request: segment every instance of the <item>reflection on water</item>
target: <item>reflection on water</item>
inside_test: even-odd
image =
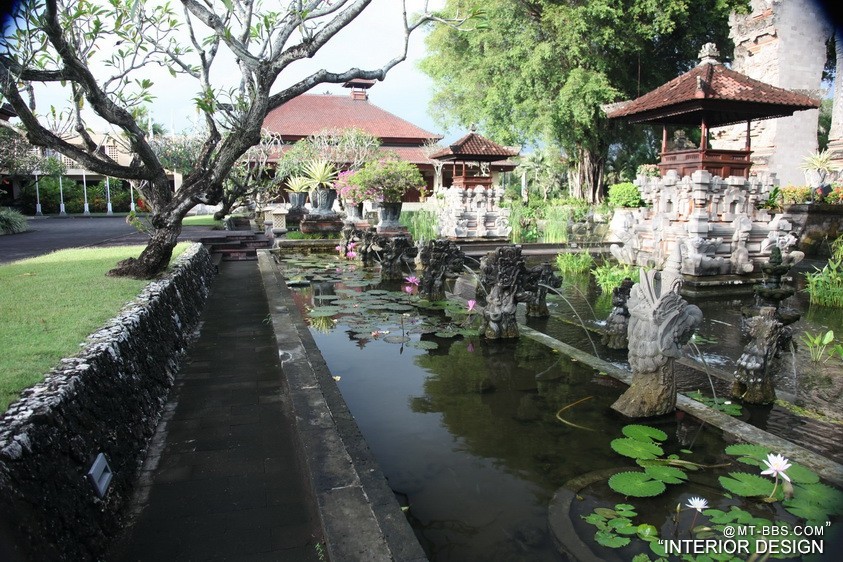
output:
[[[622,466],[628,461],[612,452],[608,443],[619,435],[623,422],[608,407],[624,391],[621,384],[524,336],[513,342],[488,342],[441,328],[444,312],[423,313],[397,299],[402,287],[382,287],[363,293],[370,282],[366,274],[337,267],[310,276],[306,288],[295,291],[296,305],[311,318],[312,333],[360,429],[400,502],[408,507],[407,515],[431,560],[526,561],[562,560],[548,533],[547,508],[554,491],[573,478],[601,469]],[[724,446],[712,432],[701,431],[701,424],[681,413],[654,421],[672,436],[670,450],[693,449],[693,461],[712,465]],[[547,330],[562,329],[571,338],[583,338],[582,328],[557,319],[529,321]],[[607,314],[611,304],[597,299],[593,316]],[[605,349],[604,358],[622,364],[624,353]],[[711,474],[694,477],[711,480]]]

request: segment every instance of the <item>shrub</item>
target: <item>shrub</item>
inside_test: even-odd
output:
[[[8,208],[0,207],[0,234],[13,234],[23,232],[28,229],[28,223],[26,217],[16,210]]]
[[[611,206],[616,207],[636,208],[642,206],[643,202],[641,201],[639,189],[632,183],[627,182],[611,185],[608,191],[608,201]]]

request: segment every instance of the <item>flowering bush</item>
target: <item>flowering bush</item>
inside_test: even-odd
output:
[[[835,183],[831,186],[831,190],[825,197],[825,202],[832,204],[843,204],[843,184],[839,183]]]
[[[409,162],[395,159],[383,159],[367,163],[363,168],[354,174],[354,181],[374,196],[374,201],[400,203],[405,192],[414,187],[422,189],[424,185],[424,181],[417,167]]]
[[[807,186],[796,186],[788,185],[780,189],[782,200],[784,204],[802,204],[811,201],[812,197],[812,189]]]
[[[346,204],[355,205],[367,200],[377,200],[379,196],[378,190],[364,187],[357,182],[355,178],[357,172],[348,170],[340,173],[334,185],[334,187],[339,195]]]

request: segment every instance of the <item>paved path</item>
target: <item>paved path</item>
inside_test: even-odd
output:
[[[130,523],[105,559],[110,561],[267,560],[278,561],[319,560],[316,544],[321,538],[310,487],[304,480],[274,335],[268,319],[269,311],[256,261],[223,262],[214,281],[202,316],[198,338],[191,344],[152,443],[139,482]],[[144,244],[145,236],[126,223],[124,217],[52,218],[30,219],[30,232],[0,237],[0,263],[26,258],[69,247]],[[225,233],[201,227],[185,227],[181,240],[193,240]]]
[[[146,244],[147,236],[125,222],[125,216],[101,217],[74,216],[67,218],[51,217],[33,218],[29,219],[29,231],[18,234],[0,236],[0,263],[23,259],[66,248],[92,246],[107,246],[137,244]],[[225,232],[205,227],[185,226],[179,240],[197,240],[206,236],[221,236]]]
[[[317,560],[318,522],[301,470],[275,340],[268,318],[268,308],[255,261],[222,262],[202,318],[201,335],[190,347],[187,361],[172,392],[140,480],[135,522],[107,559],[111,561],[262,560],[286,561]]]

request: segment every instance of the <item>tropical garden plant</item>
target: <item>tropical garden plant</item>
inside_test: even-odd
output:
[[[376,201],[386,203],[399,203],[406,192],[413,187],[423,191],[425,182],[417,166],[409,162],[395,158],[383,158],[369,162],[354,174],[353,181],[373,196]]]
[[[636,280],[639,276],[638,272],[639,268],[634,265],[613,263],[608,261],[590,271],[598,286],[604,294],[610,294],[614,288],[618,287],[625,278]]]
[[[563,275],[568,274],[578,274],[586,272],[593,266],[594,260],[590,253],[586,252],[566,252],[557,254],[555,261],[557,268]]]
[[[0,207],[0,235],[5,234],[14,234],[24,232],[28,229],[28,223],[26,217],[18,211],[14,209],[4,207]]]
[[[833,241],[831,245],[832,255],[822,269],[816,267],[814,272],[805,273],[806,289],[811,304],[837,308],[843,308],[843,236]]]

